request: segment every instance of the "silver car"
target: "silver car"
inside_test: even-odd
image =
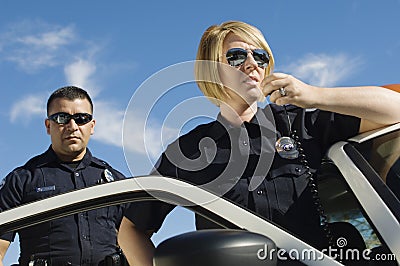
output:
[[[158,266],[202,265],[343,265],[400,265],[400,123],[371,132],[365,133],[345,141],[334,144],[329,150],[321,166],[318,181],[320,199],[331,226],[335,233],[335,245],[324,250],[318,250],[292,235],[280,227],[233,203],[218,197],[200,188],[178,180],[155,176],[146,176],[109,183],[74,191],[22,206],[0,213],[0,233],[27,227],[45,221],[72,214],[105,206],[135,201],[159,199],[175,203],[196,212],[221,225],[226,229],[196,231],[170,237],[158,245],[153,262]]]

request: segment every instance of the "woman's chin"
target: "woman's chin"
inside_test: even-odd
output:
[[[258,102],[265,102],[266,100],[266,96],[263,94],[261,92],[258,98]]]

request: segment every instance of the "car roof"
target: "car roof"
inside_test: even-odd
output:
[[[364,142],[379,136],[395,131],[400,129],[400,123],[397,123],[392,125],[383,127],[378,129],[362,133],[349,139],[349,141],[360,143]]]

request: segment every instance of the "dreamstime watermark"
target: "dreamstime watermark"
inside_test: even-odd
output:
[[[292,249],[288,250],[284,249],[272,248],[268,247],[268,244],[264,244],[264,246],[258,250],[256,255],[259,260],[272,260],[276,258],[282,261],[288,260],[313,261],[321,261],[325,259],[325,255],[330,257],[340,262],[345,261],[396,261],[396,257],[395,254],[389,253],[384,253],[374,254],[371,249],[367,249],[361,250],[354,248],[346,248],[347,244],[347,240],[343,237],[339,237],[336,242],[336,247],[330,247],[326,249],[322,249],[320,252],[315,249],[302,249],[304,250]]]

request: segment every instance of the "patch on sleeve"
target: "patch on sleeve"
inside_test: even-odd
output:
[[[110,182],[114,181],[114,179],[113,175],[111,171],[107,169],[105,169],[103,173],[104,181],[106,182]]]
[[[0,190],[3,188],[6,182],[5,178],[3,178],[0,183]]]

